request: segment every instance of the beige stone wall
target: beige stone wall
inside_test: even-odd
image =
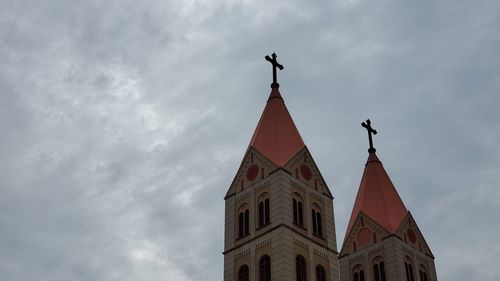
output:
[[[340,271],[340,279],[343,281],[353,280],[352,275],[354,267],[361,264],[365,270],[365,281],[374,281],[373,264],[373,260],[378,256],[382,256],[384,260],[387,281],[406,281],[405,263],[404,263],[405,257],[409,257],[414,268],[414,280],[420,280],[418,273],[418,267],[421,263],[428,269],[428,273],[430,280],[437,281],[433,258],[418,251],[409,245],[403,242],[399,237],[392,235],[376,243],[352,253],[344,255],[339,258]]]

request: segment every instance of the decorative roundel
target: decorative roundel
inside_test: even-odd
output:
[[[255,179],[257,177],[259,170],[258,166],[254,164],[247,169],[246,176],[247,180],[251,181]]]
[[[363,246],[369,244],[370,240],[372,235],[370,230],[368,228],[364,228],[359,231],[357,236],[358,246]]]
[[[300,170],[302,177],[306,180],[310,180],[312,177],[312,172],[310,168],[307,165],[303,164],[302,164],[300,168]]]
[[[416,235],[414,231],[410,229],[408,229],[407,232],[407,236],[409,240],[411,243],[415,243],[416,241]]]

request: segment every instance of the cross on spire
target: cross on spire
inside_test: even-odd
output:
[[[283,65],[279,64],[276,59],[277,57],[278,56],[274,53],[270,56],[272,56],[272,58],[266,54],[265,59],[268,61],[272,64],[273,68],[273,82],[271,85],[272,88],[278,88],[279,86],[279,84],[277,82],[277,75],[276,68],[278,68],[281,70],[283,70]]]
[[[361,123],[362,127],[366,128],[368,132],[369,142],[370,147],[368,150],[369,153],[374,152],[377,150],[373,147],[372,134],[377,134],[377,131],[371,127],[371,122],[368,118],[366,121],[366,122]]]

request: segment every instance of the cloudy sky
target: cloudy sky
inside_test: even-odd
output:
[[[281,92],[303,138],[333,192],[338,241],[342,241],[367,155],[366,131],[359,124],[369,117],[379,132],[374,141],[379,155],[404,201],[416,219],[434,253],[439,280],[497,280],[500,274],[496,271],[500,248],[497,238],[500,231],[500,124],[500,1],[437,0],[403,1],[390,0],[274,1],[246,0],[86,1],[50,0],[44,1],[0,0],[0,274],[2,280],[14,281],[35,280],[96,281],[121,280],[222,281],[224,195],[236,171],[270,92],[271,69],[264,56],[275,51],[285,68],[279,75]]]

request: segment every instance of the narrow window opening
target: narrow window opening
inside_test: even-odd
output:
[[[322,265],[317,265],[316,268],[316,281],[326,281],[326,275],[325,270]]]
[[[250,234],[249,233],[249,210],[247,209],[244,214],[244,235]]]
[[[298,224],[298,210],[297,203],[296,199],[293,199],[293,222],[296,224]]]
[[[245,214],[241,213],[239,215],[239,229],[238,233],[239,237],[242,237],[244,234],[244,215]]]
[[[239,269],[238,277],[238,281],[249,281],[249,267],[246,265],[242,265]]]
[[[267,255],[265,255],[261,257],[259,263],[259,281],[271,281],[271,268],[270,257]]]
[[[317,228],[316,213],[313,209],[312,211],[312,216],[313,232],[315,234],[317,234]]]
[[[304,226],[303,217],[303,213],[302,202],[298,202],[298,223],[300,226]]]
[[[307,281],[306,268],[306,264],[305,259],[303,256],[299,255],[296,258],[296,277],[297,281]]]
[[[322,231],[322,224],[321,215],[318,211],[316,214],[317,218],[317,234],[321,237],[323,236]]]
[[[375,281],[381,281],[380,279],[379,266],[380,265],[376,264],[375,263],[374,268]]]
[[[264,202],[264,206],[265,214],[264,218],[265,224],[268,224],[270,221],[270,214],[269,199],[266,199]]]

